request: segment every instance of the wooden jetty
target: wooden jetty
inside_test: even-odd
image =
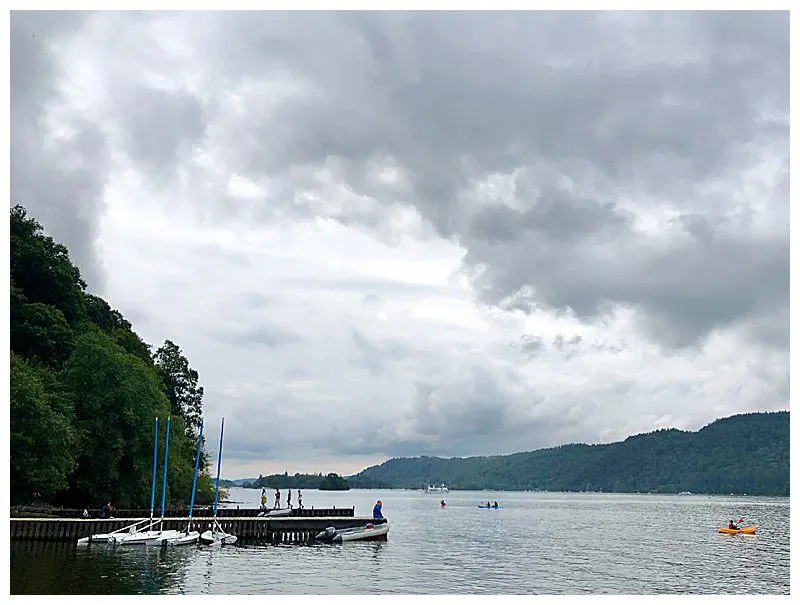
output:
[[[66,509],[62,508],[42,509],[23,507],[12,507],[10,518],[50,518],[55,519],[82,518],[83,509]],[[339,508],[317,508],[312,507],[299,509],[292,508],[292,517],[355,517],[355,507]],[[263,512],[260,508],[224,508],[220,507],[217,511],[217,517],[256,517]],[[143,509],[114,509],[113,514],[114,518],[149,518],[151,511]],[[188,512],[186,508],[173,508],[165,511],[164,518],[185,517]],[[208,506],[194,506],[194,516],[212,516],[214,507]],[[99,518],[99,511],[89,511],[91,518]],[[161,516],[157,510],[157,516]]]
[[[225,531],[234,534],[243,542],[311,544],[318,533],[331,526],[340,529],[362,526],[368,522],[376,524],[386,523],[386,519],[373,519],[369,517],[341,516],[299,516],[275,517],[229,516],[220,518],[218,509],[218,522]],[[10,518],[10,540],[43,541],[73,541],[96,534],[114,532],[143,518],[133,518],[93,519],[59,518]],[[184,529],[189,521],[189,517],[168,517],[163,520],[164,529]],[[212,516],[192,518],[193,528],[202,531],[211,528]]]

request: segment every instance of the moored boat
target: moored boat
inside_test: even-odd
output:
[[[144,534],[154,525],[153,515],[154,513],[154,504],[156,481],[157,459],[158,431],[158,417],[155,417],[153,463],[151,494],[151,503],[149,524],[147,519],[140,520],[133,524],[112,532],[104,534],[95,534],[88,537],[82,538],[77,541],[78,545],[83,545],[91,543],[121,543],[124,538],[130,538]],[[168,418],[167,429],[169,433],[169,420]]]
[[[220,435],[217,472],[213,513],[213,519],[211,528],[203,532],[199,537],[200,542],[209,545],[215,545],[234,544],[237,540],[237,536],[226,532],[217,521],[219,490],[224,429],[224,416],[222,419]]]
[[[375,525],[369,522],[365,526],[342,529],[337,529],[334,527],[329,527],[315,536],[315,541],[326,543],[338,543],[354,541],[386,541],[389,530],[389,525],[387,521],[386,523]]]

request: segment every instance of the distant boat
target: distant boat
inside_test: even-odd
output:
[[[450,491],[444,483],[443,483],[439,486],[428,485],[425,490],[426,493],[447,493]]]
[[[688,491],[682,491],[677,494],[679,495],[692,495],[692,492]]]

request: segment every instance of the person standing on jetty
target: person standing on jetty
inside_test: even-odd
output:
[[[280,508],[280,492],[279,488],[276,488],[275,493],[275,501],[274,508],[276,509]]]
[[[267,508],[267,502],[266,489],[262,487],[261,502],[261,509],[264,510]]]
[[[382,519],[384,518],[382,514],[382,503],[379,499],[373,509],[373,518],[376,519]]]
[[[292,493],[291,489],[288,490],[287,499],[287,508],[291,509],[291,501]]]
[[[302,501],[302,493],[300,489],[297,490],[298,502],[298,508],[301,509],[303,508]]]

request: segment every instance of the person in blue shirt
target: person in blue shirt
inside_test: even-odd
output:
[[[382,503],[379,499],[373,509],[373,518],[376,519],[382,519],[383,517],[381,510],[382,508]]]

